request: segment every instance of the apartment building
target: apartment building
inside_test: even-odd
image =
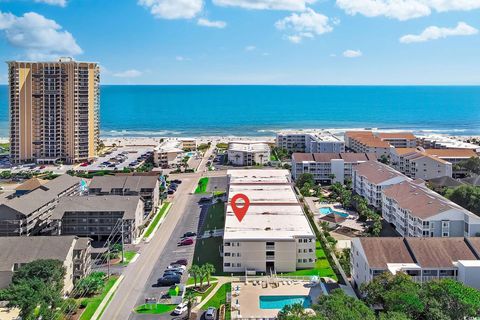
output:
[[[368,161],[356,165],[353,169],[353,173],[352,186],[355,192],[366,199],[369,205],[373,205],[377,210],[382,208],[382,191],[387,187],[406,180],[411,180],[411,179],[390,167],[379,162],[373,161]]]
[[[313,268],[316,260],[315,249],[315,235],[292,188],[288,170],[227,170],[229,187],[228,194],[229,201],[226,207],[226,215],[223,244],[223,272],[290,272],[300,269]],[[240,223],[234,214],[230,202],[235,194],[244,194],[249,198],[250,204],[247,214]]]
[[[438,279],[453,279],[473,288],[480,289],[480,238],[380,238],[364,237],[364,238],[352,238],[350,259],[352,282],[355,287],[359,288],[362,284],[367,283],[380,274],[387,272],[394,274],[401,272],[411,276],[413,280],[420,283]]]
[[[392,185],[384,189],[382,195],[382,215],[385,220],[393,225],[399,234],[406,237],[452,237],[475,236],[480,233],[480,217],[456,204],[440,195],[432,191],[422,184],[418,184],[411,181],[402,181],[402,182]]]
[[[445,176],[452,177],[453,167],[451,163],[437,156],[430,154],[421,148],[393,148],[392,146],[390,153],[390,163],[393,168],[414,179],[419,178],[424,180],[428,180],[443,177]]]
[[[197,148],[197,140],[194,138],[179,138],[179,140],[181,143],[181,145],[182,149],[187,150],[196,150]]]
[[[35,184],[36,188],[29,187],[28,193],[24,193],[13,195],[4,199],[0,204],[0,236],[24,236],[37,235],[45,231],[49,226],[49,220],[55,207],[61,199],[80,193],[80,185],[81,179],[65,174],[54,179],[42,184]]]
[[[153,158],[155,166],[163,168],[168,168],[176,164],[180,163],[181,160],[184,153],[183,149],[182,142],[177,140],[167,140],[159,144],[154,150]]]
[[[448,136],[440,135],[425,135],[417,137],[417,145],[426,149],[468,149],[472,150],[478,154],[480,151],[480,146],[478,145],[462,141],[456,139]]]
[[[341,153],[345,152],[345,142],[340,138],[327,131],[320,130],[318,131],[297,131],[287,130],[276,133],[276,146],[280,148],[285,149],[289,152],[297,152],[301,153],[305,152],[310,153]]]
[[[295,181],[301,174],[308,173],[313,175],[315,182],[330,184],[336,182],[345,183],[346,180],[352,180],[353,169],[357,164],[368,161],[376,161],[376,154],[356,153],[292,153],[292,176]]]
[[[92,179],[89,186],[89,194],[92,195],[104,196],[109,195],[134,196],[140,196],[144,203],[145,214],[147,214],[158,207],[160,198],[160,183],[158,175],[151,176],[125,175],[119,176],[97,176]]]
[[[123,231],[124,243],[132,243],[140,236],[140,227],[143,223],[143,215],[144,213],[143,202],[139,196],[126,196],[110,195],[108,196],[78,196],[62,198],[53,213],[51,217],[54,235],[73,235],[91,238],[98,241],[104,241],[113,233],[120,237]]]
[[[49,163],[60,161],[68,163],[74,163],[89,160],[95,158],[99,141],[100,70],[98,63],[86,62],[77,62],[69,58],[62,58],[55,62],[32,62],[12,61],[8,62],[9,96],[10,126],[10,152],[11,162],[15,164],[28,162]]]
[[[58,260],[62,262],[66,272],[64,280],[64,293],[67,294],[72,291],[75,281],[82,278],[90,272],[91,265],[90,254],[91,246],[88,238],[83,239],[73,236],[63,236],[59,237],[51,236],[39,236],[35,237],[0,237],[0,252],[2,252],[2,258],[0,261],[0,289],[8,287],[11,282],[14,272],[19,269],[22,265],[41,259],[49,259]]]
[[[257,141],[233,141],[228,143],[228,147],[227,154],[229,163],[236,166],[252,166],[257,164],[264,165],[268,164],[270,160],[270,147],[267,142]]]
[[[416,145],[416,137],[411,133],[406,132],[390,133],[366,131],[347,131],[345,134],[345,143],[347,147],[355,152],[362,153],[375,153],[378,159],[383,156],[388,157],[390,153],[390,147],[406,148],[415,147]]]

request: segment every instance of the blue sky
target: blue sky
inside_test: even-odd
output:
[[[221,0],[0,0],[0,60],[54,59],[60,55],[73,55],[76,60],[97,61],[102,65],[102,83],[107,84],[476,84],[480,83],[480,0]],[[6,83],[6,64],[0,65],[0,83]]]

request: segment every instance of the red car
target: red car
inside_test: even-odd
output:
[[[193,239],[189,238],[185,238],[187,239],[184,239],[178,243],[178,246],[182,246],[191,245],[194,243]]]
[[[188,264],[188,260],[186,259],[180,259],[175,262],[171,264],[178,264],[186,266]]]
[[[89,163],[87,162],[82,163],[80,166],[85,167],[89,165]]]

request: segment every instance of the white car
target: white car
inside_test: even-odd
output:
[[[170,265],[166,268],[169,269],[182,269],[184,271],[186,270],[186,266],[178,264],[173,264],[171,265]]]
[[[186,302],[182,302],[174,309],[173,314],[177,315],[181,315],[182,314],[188,310],[188,303]]]

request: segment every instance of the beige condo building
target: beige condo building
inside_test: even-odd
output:
[[[69,163],[85,161],[95,157],[99,139],[99,114],[100,92],[99,87],[100,75],[99,64],[90,62],[77,62],[70,58],[62,58],[55,62],[34,62],[8,61],[10,126],[11,159],[12,163],[36,162],[41,163],[53,163],[60,160]]]

